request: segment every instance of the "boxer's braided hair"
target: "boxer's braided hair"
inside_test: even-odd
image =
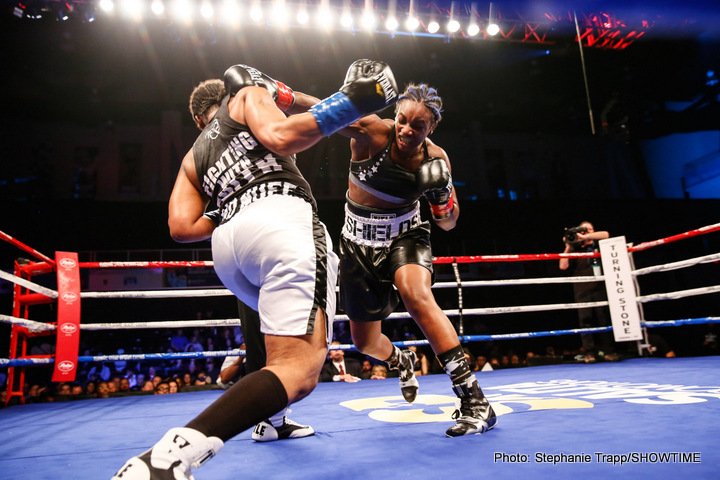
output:
[[[411,83],[406,88],[404,92],[399,96],[396,106],[396,114],[398,110],[400,102],[404,100],[411,100],[419,103],[423,103],[431,112],[435,123],[439,123],[442,118],[442,99],[438,94],[436,89],[424,83],[416,84]]]
[[[226,94],[223,80],[217,79],[210,79],[202,82],[197,85],[192,92],[189,102],[189,109],[192,116],[202,116],[212,105],[220,105],[222,100]]]

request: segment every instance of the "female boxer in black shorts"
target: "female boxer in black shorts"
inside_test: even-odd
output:
[[[352,155],[345,209],[346,214],[340,242],[340,303],[349,317],[353,341],[361,352],[387,362],[390,368],[399,370],[401,391],[408,402],[414,401],[419,385],[413,371],[414,352],[400,350],[381,332],[381,323],[396,307],[400,299],[429,341],[442,366],[451,378],[453,390],[462,402],[453,416],[457,422],[445,432],[451,437],[484,432],[495,426],[496,417],[465,358],[456,333],[450,321],[437,304],[432,293],[432,258],[429,223],[420,218],[419,199],[423,197],[429,202],[434,222],[442,229],[449,230],[455,227],[460,211],[450,177],[450,163],[447,153],[428,138],[441,120],[442,102],[435,89],[425,84],[411,84],[397,100],[394,119],[382,119],[376,115],[366,116],[340,132],[349,137]]]

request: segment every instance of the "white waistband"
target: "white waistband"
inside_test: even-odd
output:
[[[415,208],[406,213],[399,215],[392,213],[380,213],[368,212],[370,216],[363,216],[352,212],[346,203],[345,208],[345,219],[342,231],[342,236],[360,245],[375,247],[387,247],[401,234],[420,225],[421,221],[419,204],[416,204]]]

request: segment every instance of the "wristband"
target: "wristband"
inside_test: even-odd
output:
[[[276,105],[284,112],[290,109],[293,105],[295,101],[294,93],[292,89],[280,81],[276,81],[277,87],[277,94]]]
[[[450,216],[453,210],[455,203],[453,194],[451,192],[446,203],[442,204],[430,204],[431,213],[434,219],[439,220],[446,218]]]
[[[314,116],[319,128],[324,135],[329,136],[338,131],[362,117],[361,112],[357,109],[348,96],[341,92],[336,93],[324,99],[320,102],[309,109],[310,113]]]

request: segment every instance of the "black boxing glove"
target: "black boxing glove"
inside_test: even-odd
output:
[[[362,59],[354,62],[348,69],[344,83],[338,92],[315,105],[309,110],[313,115],[322,133],[327,136],[349,125],[363,116],[379,111],[395,103],[399,94],[397,85],[391,69],[385,62]]]
[[[452,213],[455,204],[452,187],[452,182],[450,173],[446,163],[442,158],[433,158],[421,165],[416,175],[416,181],[419,188],[429,203],[432,215],[434,219],[439,220],[446,218]]]
[[[293,90],[282,82],[276,80],[254,68],[243,64],[238,64],[232,66],[226,70],[223,77],[226,92],[233,97],[240,89],[250,86],[259,86],[267,89],[278,107],[284,112],[288,110],[293,106],[295,99]]]

